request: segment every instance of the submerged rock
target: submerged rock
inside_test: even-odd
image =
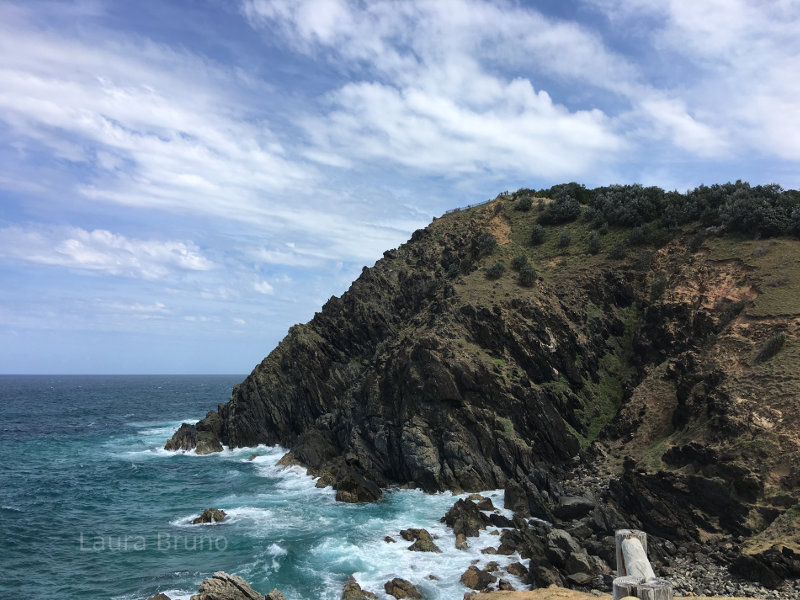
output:
[[[218,571],[201,583],[197,594],[191,596],[190,600],[264,600],[264,596],[255,591],[245,580],[240,577],[220,571]],[[273,597],[269,600],[285,600],[281,594],[280,597]]]
[[[224,520],[227,515],[225,511],[214,508],[208,508],[198,517],[191,522],[194,524],[200,524],[220,522]]]

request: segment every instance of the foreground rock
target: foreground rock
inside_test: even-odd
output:
[[[197,594],[193,595],[190,600],[264,600],[264,596],[255,591],[249,584],[240,577],[220,571],[215,573],[210,577],[205,579],[201,584]],[[269,600],[285,600],[282,595],[273,597]]]
[[[202,524],[220,522],[226,518],[227,514],[222,510],[214,508],[208,508],[198,517],[191,522],[194,524]]]
[[[363,590],[352,575],[345,584],[342,593],[342,600],[377,600],[377,596],[373,593]]]
[[[395,578],[386,582],[384,586],[384,589],[386,593],[400,600],[406,598],[413,600],[421,600],[423,597],[414,585],[410,582],[404,579],[399,578]]]
[[[497,577],[490,572],[488,568],[482,570],[473,565],[472,565],[461,575],[460,580],[462,584],[474,590],[485,590],[492,584],[497,581]]]
[[[407,548],[412,551],[423,552],[429,552],[442,553],[441,549],[435,544],[432,537],[428,531],[424,529],[407,529],[400,532],[401,536],[408,541],[413,541],[413,544]]]

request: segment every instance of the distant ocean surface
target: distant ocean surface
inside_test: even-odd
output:
[[[244,376],[0,376],[0,473],[2,597],[27,597],[48,600],[113,598],[143,600],[160,591],[176,600],[190,598],[203,579],[219,569],[241,576],[263,594],[277,587],[291,600],[339,599],[344,581],[353,573],[363,588],[388,599],[382,584],[393,577],[410,579],[428,599],[461,599],[466,589],[458,580],[472,560],[505,564],[520,558],[480,554],[480,549],[500,542],[485,532],[479,539],[471,538],[469,551],[455,550],[453,533],[438,521],[458,497],[447,494],[428,495],[416,490],[390,491],[381,502],[365,505],[336,504],[332,489],[318,489],[302,468],[282,470],[274,465],[285,451],[275,447],[238,449],[206,456],[163,451],[163,445],[182,421],[194,422],[228,398],[232,388]],[[424,527],[437,536],[443,554],[410,552],[398,531],[411,527]],[[207,507],[223,508],[230,516],[216,525],[191,525],[191,521]],[[502,507],[502,490],[488,493],[496,506]],[[521,582],[510,576],[506,578],[519,589]],[[398,543],[383,541],[388,534]]]

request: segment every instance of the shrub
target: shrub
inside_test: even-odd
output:
[[[627,248],[623,242],[616,242],[608,253],[608,257],[615,260],[620,260],[624,259],[627,255]]]
[[[530,211],[532,204],[532,199],[528,196],[527,196],[520,199],[515,206],[515,210],[526,211]]]
[[[493,279],[491,280],[499,279],[504,273],[506,269],[503,263],[498,261],[489,266],[485,270],[485,274],[487,279]]]
[[[483,232],[473,243],[473,253],[478,259],[493,254],[498,245],[496,239],[489,232]]]
[[[563,248],[569,246],[571,242],[571,236],[569,232],[565,231],[561,235],[559,239],[558,245]]]
[[[525,264],[519,271],[519,282],[521,286],[528,287],[532,287],[536,283],[538,275],[535,269],[529,264]]]
[[[703,230],[693,235],[689,242],[689,248],[691,252],[695,253],[701,249],[706,239],[706,234]]]
[[[631,229],[629,235],[629,243],[634,246],[647,244],[649,240],[649,231],[647,227],[643,226],[636,226]]]
[[[650,294],[650,298],[651,302],[654,302],[660,298],[663,294],[666,289],[667,284],[667,280],[664,275],[660,275],[654,279],[651,285]]]
[[[590,233],[588,237],[588,252],[593,255],[595,255],[599,253],[601,249],[602,243],[600,235],[598,232],[593,230]]]
[[[524,255],[519,255],[514,257],[511,262],[511,266],[512,270],[516,271],[520,271],[524,266],[528,264],[528,258]]]
[[[787,336],[785,332],[779,332],[771,335],[757,353],[755,357],[755,362],[758,363],[763,362],[771,358],[777,354],[786,342]]]
[[[544,198],[539,198],[537,202],[537,207],[540,212],[544,210],[545,208],[545,203]]]
[[[538,222],[542,224],[559,224],[575,220],[579,215],[581,211],[580,204],[577,199],[567,193],[554,199],[547,208],[542,212],[538,218]]]
[[[546,236],[546,232],[545,228],[541,225],[535,224],[532,229],[531,233],[530,242],[534,246],[542,244],[544,241]]]

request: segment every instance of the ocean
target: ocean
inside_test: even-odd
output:
[[[316,489],[314,479],[297,467],[285,469],[275,466],[285,449],[264,446],[230,450],[206,456],[163,450],[163,445],[182,422],[195,422],[229,397],[232,386],[244,376],[0,376],[0,502],[3,520],[0,541],[4,577],[0,585],[0,597],[34,597],[39,600],[94,599],[144,600],[161,591],[175,600],[190,598],[204,578],[219,570],[241,576],[262,594],[278,587],[289,600],[339,600],[346,577],[354,575],[363,588],[387,599],[382,584],[396,576],[410,580],[429,600],[462,598],[466,589],[458,579],[472,562],[509,564],[520,557],[485,555],[479,549],[498,545],[499,539],[488,531],[470,540],[469,550],[455,550],[455,535],[439,520],[460,495],[426,494],[418,490],[389,490],[381,502],[355,505],[335,502],[333,489]],[[439,554],[412,552],[398,531],[411,527],[427,528],[443,552]],[[190,524],[207,507],[223,509],[228,515],[225,521],[211,525]],[[486,492],[496,506],[503,507],[502,489]],[[519,590],[522,582],[509,575],[507,579]],[[384,541],[390,535],[397,543]]]

